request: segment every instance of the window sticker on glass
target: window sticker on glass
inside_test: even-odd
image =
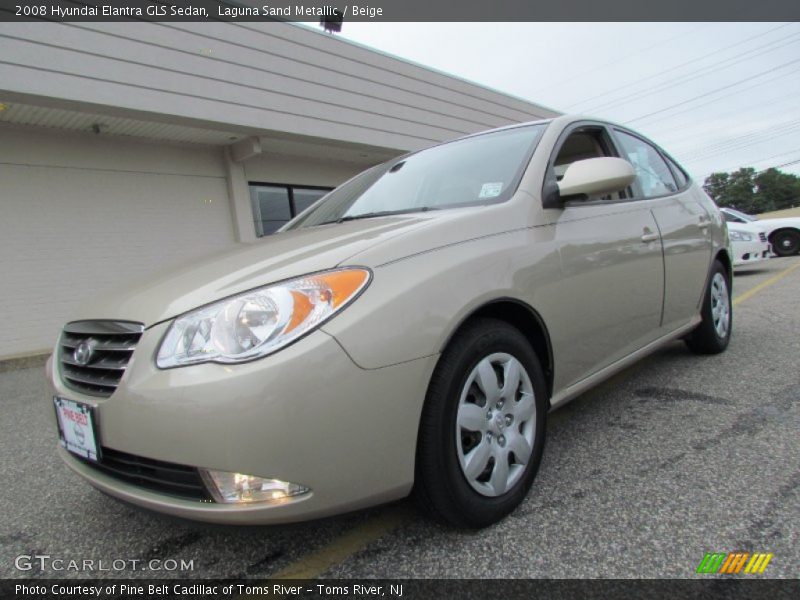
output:
[[[479,198],[493,198],[499,196],[502,190],[503,184],[502,182],[492,182],[488,183],[483,184],[479,194]]]

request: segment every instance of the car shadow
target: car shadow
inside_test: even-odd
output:
[[[743,271],[737,270],[734,271],[734,277],[738,278],[741,277],[748,277],[766,273],[770,272],[770,269],[760,268],[751,268]]]

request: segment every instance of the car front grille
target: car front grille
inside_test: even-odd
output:
[[[82,393],[102,397],[109,397],[118,385],[144,329],[143,324],[123,321],[96,320],[72,322],[66,325],[59,340],[59,361],[62,378],[66,386]]]
[[[213,502],[196,468],[178,464],[146,458],[103,447],[101,451],[102,458],[98,463],[80,457],[76,457],[86,465],[118,480],[160,493],[181,498],[207,502]]]
[[[765,232],[759,232],[759,238],[761,242],[767,242],[767,237]]]

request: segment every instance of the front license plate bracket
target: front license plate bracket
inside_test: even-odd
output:
[[[67,450],[81,457],[94,462],[100,461],[102,457],[97,433],[95,416],[93,407],[87,404],[70,400],[56,396],[53,400],[56,414],[60,445]]]

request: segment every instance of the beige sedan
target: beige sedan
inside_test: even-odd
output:
[[[143,507],[188,518],[221,523],[279,523],[321,517],[415,495],[434,516],[458,526],[479,527],[499,521],[522,501],[532,484],[544,450],[546,415],[617,371],[679,337],[696,353],[723,352],[731,336],[731,256],[726,228],[714,203],[671,157],[639,134],[615,125],[576,117],[562,117],[481,133],[392,160],[347,181],[266,240],[195,264],[85,306],[64,328],[47,371],[52,387],[62,457],[70,468],[102,491]]]

